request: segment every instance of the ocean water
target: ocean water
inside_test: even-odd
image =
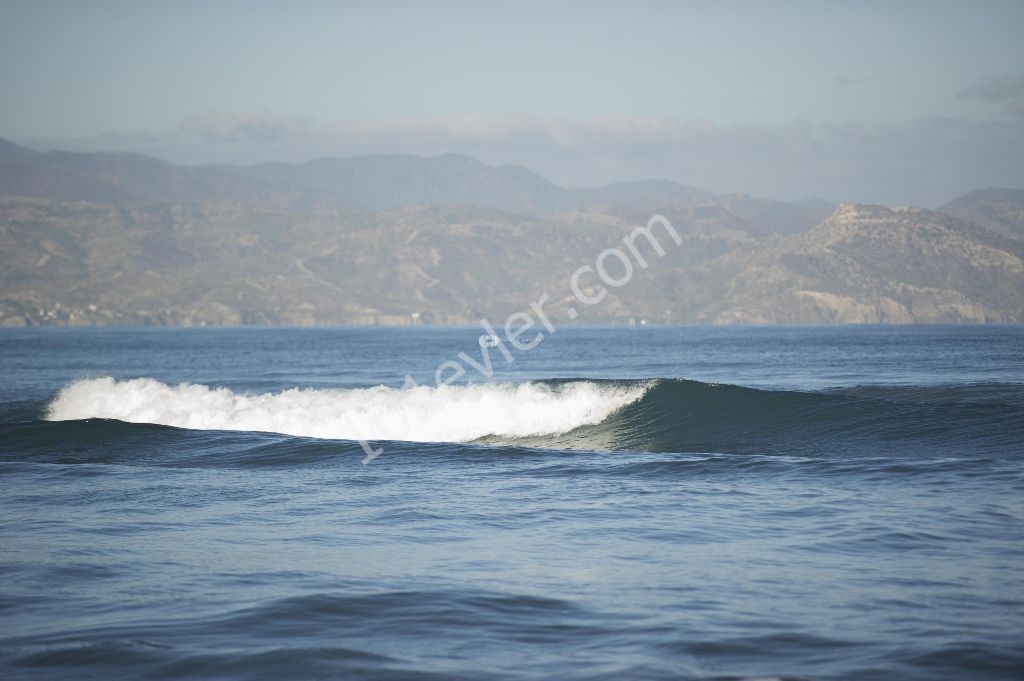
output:
[[[1022,679],[1024,669],[1024,326],[921,326],[903,327],[562,328],[530,350],[489,347],[489,374],[477,328],[193,329],[25,329],[0,331],[0,677],[7,679]]]

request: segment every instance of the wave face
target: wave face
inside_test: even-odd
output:
[[[902,452],[914,451],[914,444],[926,447],[953,445],[978,452],[995,453],[1015,450],[1024,438],[1024,387],[1011,384],[976,384],[956,386],[865,386],[811,392],[761,389],[686,380],[662,379],[653,382],[641,399],[629,403],[598,424],[589,424],[569,433],[550,437],[523,437],[512,442],[519,445],[594,450],[671,452],[706,452],[839,454],[858,450],[876,452],[879,445],[898,446]],[[487,441],[508,443],[512,441],[493,437]]]
[[[46,418],[52,422],[95,418],[164,425],[199,430],[260,431],[318,438],[357,440],[401,440],[423,442],[468,442],[487,437],[516,438],[559,435],[583,426],[600,423],[615,411],[640,399],[650,386],[646,382],[626,385],[577,381],[549,385],[536,382],[434,387],[420,386],[398,389],[381,386],[363,389],[291,389],[276,393],[256,394],[237,393],[227,388],[191,384],[169,385],[147,378],[120,381],[107,377],[80,380],[64,388],[47,408]]]

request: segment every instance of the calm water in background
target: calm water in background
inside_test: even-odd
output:
[[[0,674],[5,678],[597,678],[1020,679],[1024,665],[1024,327],[919,327],[792,328],[564,328],[509,364],[493,350],[495,384],[468,366],[463,387],[399,389],[407,376],[432,385],[437,366],[463,352],[480,360],[479,328],[207,329],[33,329],[0,331]],[[411,439],[461,439],[465,442],[372,442],[384,451],[366,465],[362,446],[345,437],[396,436]]]

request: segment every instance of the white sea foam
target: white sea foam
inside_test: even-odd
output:
[[[275,393],[249,394],[195,384],[169,385],[147,378],[120,381],[108,377],[81,379],[65,387],[48,407],[47,418],[54,421],[93,418],[115,419],[128,422],[161,424],[183,428],[274,432],[309,437],[358,440],[469,441],[486,436],[518,437],[565,433],[579,426],[599,423],[620,408],[639,399],[648,388],[644,385],[620,386],[580,381],[553,386],[537,383],[500,383],[466,386],[420,386],[398,389],[381,386],[363,389],[290,389]]]

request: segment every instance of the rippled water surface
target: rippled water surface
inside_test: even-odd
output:
[[[494,376],[485,376],[479,329],[40,329],[0,331],[0,674],[3,678],[730,679],[1020,679],[1024,669],[1024,327],[562,328],[529,351],[489,349]],[[453,385],[437,388],[434,371],[447,361],[442,378],[464,371]]]

